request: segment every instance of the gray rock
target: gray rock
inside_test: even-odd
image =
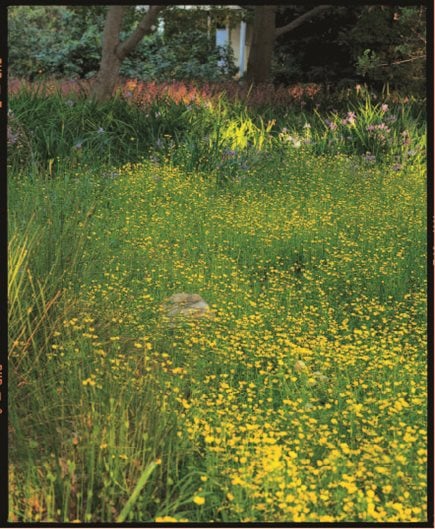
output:
[[[214,313],[210,309],[209,305],[199,294],[178,293],[173,295],[161,304],[164,313],[164,317],[173,325],[177,322],[184,320],[194,320],[202,318],[214,318]]]

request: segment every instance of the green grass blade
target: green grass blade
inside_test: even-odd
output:
[[[136,501],[140,493],[157,465],[158,464],[152,461],[146,468],[142,474],[132,494],[116,520],[117,523],[121,523],[124,522]]]

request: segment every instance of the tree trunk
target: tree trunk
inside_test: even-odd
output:
[[[264,5],[262,6],[255,6],[253,29],[253,36],[251,48],[248,60],[248,65],[247,76],[248,82],[257,83],[266,82],[270,80],[273,51],[276,38],[295,29],[308,20],[325,10],[331,7],[330,5],[319,5],[300,16],[285,26],[277,28],[275,26],[275,17],[278,6],[274,5]]]
[[[102,59],[100,64],[100,68],[92,88],[91,97],[99,102],[105,101],[112,96],[119,74],[121,63],[121,59],[117,53],[117,48],[119,44],[119,37],[126,6],[110,6],[108,10],[103,35]]]
[[[271,71],[271,65],[275,40],[275,17],[277,5],[261,5],[255,7],[253,27],[253,37],[248,60],[247,75],[248,82],[259,83],[270,81]]]
[[[119,77],[119,73],[122,62],[127,55],[132,52],[137,45],[145,35],[151,33],[158,14],[166,6],[151,6],[140,22],[135,30],[124,42],[120,43],[119,36],[126,8],[126,6],[110,6],[108,9],[103,36],[103,41],[102,58],[99,71],[96,77],[91,93],[91,97],[99,102],[105,101],[111,97]]]

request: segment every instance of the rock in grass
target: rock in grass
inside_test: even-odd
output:
[[[208,303],[198,294],[178,293],[173,295],[163,302],[162,306],[166,320],[173,324],[183,320],[194,320],[202,318],[211,318],[215,315],[210,309]]]
[[[299,372],[307,371],[308,369],[307,365],[303,361],[299,360],[297,361],[296,361],[294,365],[294,369]]]

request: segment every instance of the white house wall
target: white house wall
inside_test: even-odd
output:
[[[240,63],[240,36],[241,28],[240,23],[235,26],[231,28],[228,28],[230,36],[229,40],[234,54],[234,61],[237,67]],[[242,74],[246,73],[247,67],[249,54],[252,37],[252,27],[247,24],[246,31],[245,48],[243,69]]]
[[[232,48],[234,56],[234,63],[239,68],[239,72],[235,76],[236,78],[246,73],[252,37],[252,25],[247,24],[246,29],[246,33],[243,65],[240,65],[240,42],[241,24],[239,23],[232,27],[228,25],[224,28],[217,28],[215,40],[217,46],[224,46],[229,43]],[[196,9],[200,6],[188,5],[176,7],[184,9]],[[157,30],[162,34],[164,33],[164,23],[162,19]],[[239,10],[240,6],[224,6],[227,8]],[[211,6],[204,6],[206,5],[200,7],[205,10],[209,10]],[[148,8],[148,6],[137,6],[137,8]],[[210,24],[211,20],[209,18],[209,32],[211,29]],[[242,66],[241,71],[240,70],[240,66]]]

